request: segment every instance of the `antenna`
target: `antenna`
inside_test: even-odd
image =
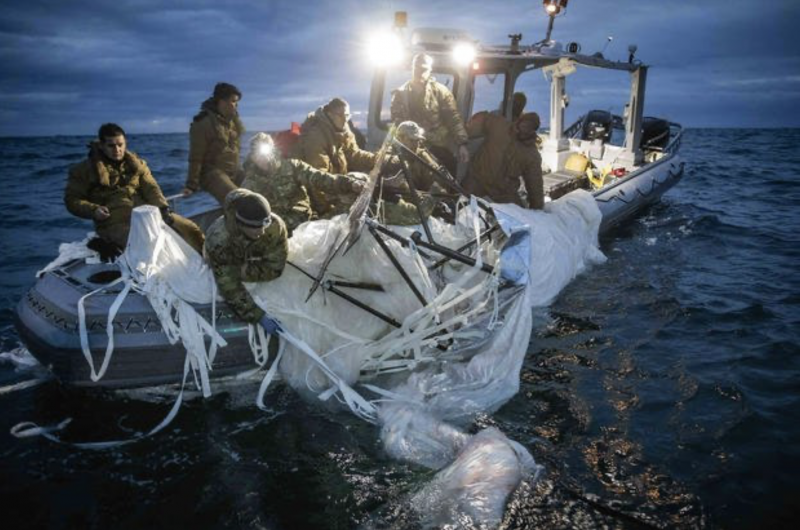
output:
[[[613,36],[609,35],[605,44],[600,53],[603,54],[606,50],[608,46],[613,40]]]

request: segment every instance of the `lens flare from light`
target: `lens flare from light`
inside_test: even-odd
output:
[[[266,157],[268,157],[272,155],[274,151],[274,146],[267,143],[260,143],[257,148],[259,155]]]
[[[368,52],[370,60],[374,66],[381,68],[392,66],[400,63],[404,56],[404,48],[401,39],[396,33],[390,32],[382,32],[372,35],[368,42]]]
[[[467,43],[459,43],[454,47],[452,52],[454,61],[460,65],[467,65],[473,62],[476,54],[475,46]]]

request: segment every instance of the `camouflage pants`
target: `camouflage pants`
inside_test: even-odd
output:
[[[203,245],[205,240],[205,236],[198,226],[192,221],[177,214],[172,213],[173,221],[172,227],[187,243],[199,253],[202,254]],[[121,223],[97,230],[99,237],[107,241],[112,243],[122,249],[126,247],[130,229],[130,223]]]

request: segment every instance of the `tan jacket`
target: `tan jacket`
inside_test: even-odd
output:
[[[194,191],[200,188],[207,189],[205,179],[215,171],[221,171],[233,179],[240,169],[240,162],[239,158],[241,137],[244,132],[244,127],[238,117],[228,120],[217,112],[212,98],[202,104],[200,113],[196,115],[190,127],[189,167],[185,187]]]
[[[104,156],[97,145],[93,144],[88,158],[70,168],[68,179],[64,194],[64,203],[70,213],[79,217],[93,220],[98,236],[125,247],[130,224],[130,219],[133,208],[146,204],[161,208],[169,206],[159,186],[153,177],[145,161],[127,150],[122,161],[117,164]],[[108,207],[110,217],[101,221],[94,220],[94,211],[100,206]]]
[[[426,84],[423,92],[419,93],[413,90],[411,80],[392,92],[391,107],[391,119],[396,124],[409,120],[415,122],[425,130],[426,139],[431,145],[448,148],[452,142],[458,145],[466,144],[469,139],[461,116],[457,109],[455,100],[451,92],[443,85],[431,77]]]
[[[481,112],[473,116],[467,128],[471,137],[483,136],[485,140],[471,161],[465,188],[468,192],[474,195],[488,198],[497,203],[513,203],[534,209],[542,209],[544,205],[544,195],[541,156],[534,140],[524,143],[517,140],[513,130],[513,124],[501,116],[485,112]],[[528,197],[527,204],[520,195],[520,178],[522,178]]]
[[[321,106],[314,112],[309,114],[302,127],[300,137],[293,147],[290,153],[290,158],[301,160],[316,168],[330,173],[343,174],[353,171],[367,172],[371,170],[377,157],[374,153],[359,149],[354,135],[346,125],[344,131],[337,131]]]

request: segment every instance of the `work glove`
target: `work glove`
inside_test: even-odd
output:
[[[163,206],[159,208],[161,215],[162,219],[168,226],[172,226],[174,222],[174,217],[172,212],[169,206]]]
[[[260,320],[259,323],[264,329],[267,334],[275,334],[279,332],[283,331],[283,329],[278,321],[272,318],[265,314]]]
[[[345,189],[342,191],[351,191],[357,193],[361,192],[367,184],[368,178],[367,174],[356,172],[351,172],[341,179],[341,184]]]

